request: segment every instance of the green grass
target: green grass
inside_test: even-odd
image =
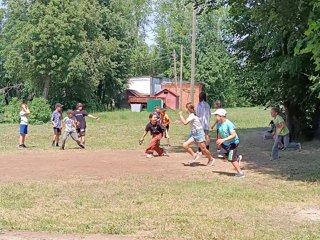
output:
[[[292,158],[275,165],[275,169],[262,168],[258,171],[252,170],[246,179],[236,180],[233,177],[210,173],[198,173],[197,177],[192,179],[168,179],[138,176],[132,177],[122,177],[98,180],[82,179],[12,183],[0,183],[0,231],[38,231],[66,233],[99,233],[129,235],[151,239],[234,239],[238,240],[259,239],[280,239],[313,240],[320,239],[320,222],[300,218],[299,211],[307,208],[320,209],[319,160],[315,143],[306,143],[306,152],[303,156],[291,153]],[[89,150],[110,149],[144,149],[137,144],[148,120],[148,112],[132,113],[128,111],[100,113],[101,121],[88,120],[88,138]],[[259,128],[267,126],[270,119],[269,112],[258,108],[238,108],[229,110],[229,117],[239,128],[240,137],[245,141]],[[50,148],[51,127],[47,125],[30,126],[30,135],[26,143],[33,147],[27,151],[57,151]],[[17,151],[18,125],[1,125],[2,130],[0,134],[2,157],[9,153]],[[174,145],[180,145],[189,132],[189,128],[176,123],[172,125],[171,137]],[[256,145],[244,146],[249,149],[258,164],[260,154],[270,150],[268,145],[260,149]],[[176,112],[169,112],[173,122],[179,118]],[[279,176],[275,171],[279,167]]]
[[[87,118],[88,125],[87,132],[87,142],[90,150],[109,149],[144,149],[138,145],[138,141],[143,134],[144,128],[148,121],[149,112],[133,113],[127,110],[123,111],[100,113],[95,114],[102,118],[98,121]],[[244,132],[249,129],[267,126],[270,119],[269,112],[258,108],[234,108],[229,110],[229,118],[235,123],[239,130]],[[51,151],[52,128],[49,123],[44,125],[29,125],[29,135],[27,136],[26,145],[29,146],[31,151]],[[7,152],[18,151],[17,147],[19,139],[18,124],[1,124],[0,139],[2,143],[0,146],[0,152]],[[181,145],[189,133],[189,127],[174,123],[179,119],[177,112],[169,112],[172,122],[170,133],[174,145]]]

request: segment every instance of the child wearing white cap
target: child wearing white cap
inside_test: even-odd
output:
[[[236,128],[232,122],[226,118],[227,112],[227,111],[221,108],[219,109],[218,109],[213,113],[216,117],[218,123],[217,124],[217,128],[221,137],[221,138],[216,141],[217,145],[219,146],[226,151],[226,153],[228,156],[228,161],[230,161],[236,170],[237,172],[234,177],[244,177],[244,173],[241,170],[240,166],[240,162],[242,159],[242,155],[237,155],[237,150],[240,140],[236,132]]]

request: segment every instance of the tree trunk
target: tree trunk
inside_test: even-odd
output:
[[[43,98],[47,100],[48,100],[49,90],[51,79],[49,75],[46,75],[45,78],[44,86],[43,91]]]

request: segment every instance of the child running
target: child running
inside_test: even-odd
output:
[[[62,122],[62,109],[63,105],[59,103],[55,104],[55,110],[52,114],[51,121],[53,127],[54,137],[53,135],[52,147],[59,147],[59,138],[61,134]]]
[[[76,106],[76,110],[74,113],[77,120],[77,131],[80,141],[84,146],[85,144],[86,124],[86,120],[85,117],[87,116],[94,119],[99,120],[100,118],[87,113],[84,109],[84,105],[82,103],[78,103]]]
[[[216,144],[226,151],[226,155],[228,156],[228,160],[232,163],[237,172],[234,176],[240,178],[245,176],[240,167],[240,163],[242,159],[242,155],[237,156],[237,149],[240,141],[238,136],[236,132],[236,129],[233,123],[226,118],[227,112],[227,111],[223,109],[219,109],[214,112],[214,114],[218,122],[217,124],[217,128],[221,137],[221,138],[217,139]]]
[[[289,130],[283,118],[279,115],[280,111],[278,108],[272,108],[271,111],[271,116],[275,119],[273,120],[275,127],[275,131],[273,132],[274,140],[274,144],[272,148],[272,152],[270,160],[272,161],[274,160],[278,160],[279,158],[279,143],[280,145],[283,140],[283,149],[281,150],[291,149],[295,149],[301,151],[301,144],[299,143],[290,142],[289,139]]]
[[[199,103],[196,109],[196,114],[199,118],[201,124],[203,128],[205,135],[206,143],[206,147],[209,151],[210,145],[210,139],[209,135],[210,123],[211,114],[210,110],[210,106],[207,102],[207,96],[205,92],[201,92],[199,95]],[[200,154],[201,153],[201,149],[199,148],[198,150],[198,154]]]
[[[222,104],[220,100],[216,100],[215,103],[215,108],[216,110],[222,108]],[[223,153],[223,151],[222,151],[220,146],[218,146],[217,150],[218,154],[218,158],[224,158]],[[221,137],[219,133],[218,128],[216,131],[216,138],[218,139],[222,138]],[[215,127],[216,127],[218,123],[217,119],[212,126],[211,128],[213,131]]]
[[[165,127],[165,133],[164,135],[167,141],[167,146],[169,147],[171,146],[170,143],[169,129],[170,119],[167,113],[166,114],[166,109],[162,108],[160,111],[160,122],[163,127],[164,129]]]
[[[69,136],[70,135],[74,141],[76,141],[78,145],[82,148],[86,148],[85,147],[78,139],[78,136],[76,132],[77,121],[75,117],[74,116],[74,111],[72,110],[68,110],[67,113],[67,117],[64,118],[63,122],[64,132],[62,138],[62,144],[60,149],[63,150],[65,149],[65,143],[66,141]]]
[[[155,156],[153,154],[155,150],[159,156],[167,156],[167,155],[163,148],[160,148],[160,142],[162,138],[165,131],[165,130],[158,121],[157,116],[154,114],[150,114],[149,117],[150,122],[146,125],[145,131],[142,137],[139,141],[140,146],[142,144],[146,135],[147,135],[149,131],[152,137],[152,138],[145,152],[147,154],[146,158],[151,158]]]
[[[205,133],[198,117],[195,113],[195,109],[193,104],[189,103],[186,106],[186,111],[189,115],[187,119],[186,120],[183,116],[183,112],[181,111],[179,112],[180,118],[183,124],[185,125],[189,124],[190,125],[191,133],[190,137],[183,145],[184,149],[193,157],[192,162],[191,160],[190,165],[194,165],[196,161],[198,161],[200,157],[200,155],[195,153],[194,152],[190,146],[192,144],[195,142],[198,143],[198,146],[201,150],[203,155],[207,156],[208,160],[207,166],[213,166],[215,160],[211,155],[210,151],[206,148],[206,144]]]
[[[20,106],[20,114],[19,112],[20,118],[20,134],[19,145],[19,149],[23,149],[26,148],[25,141],[26,136],[28,133],[28,116],[30,115],[30,111],[27,105],[28,104],[22,103]]]

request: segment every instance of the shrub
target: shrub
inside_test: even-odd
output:
[[[21,102],[18,98],[14,97],[9,103],[8,105],[3,108],[4,110],[3,118],[2,121],[6,123],[19,123],[20,118],[19,114],[20,110],[20,106]]]
[[[50,107],[47,101],[43,98],[34,98],[30,104],[29,108],[30,108],[31,115],[30,116],[30,123],[33,124],[41,124],[46,123],[50,121],[50,117],[51,113]]]

